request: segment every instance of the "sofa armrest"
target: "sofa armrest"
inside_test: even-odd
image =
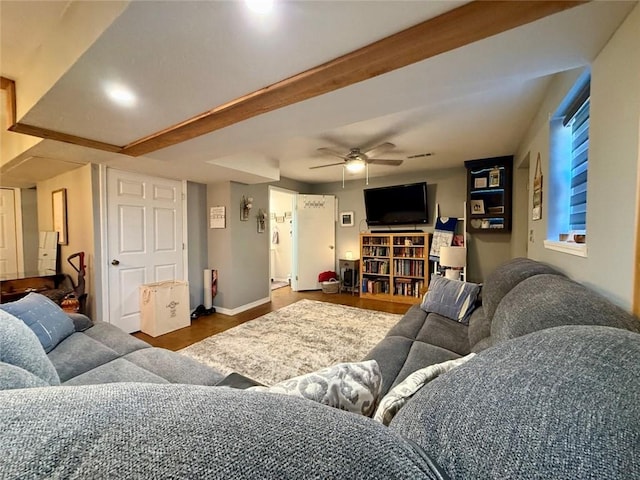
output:
[[[87,316],[83,314],[77,313],[68,313],[67,315],[72,319],[74,326],[76,332],[82,332],[86,330],[94,325],[93,321]]]

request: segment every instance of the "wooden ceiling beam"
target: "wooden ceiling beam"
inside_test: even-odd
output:
[[[328,62],[222,105],[181,123],[127,145],[121,152],[133,156],[139,156],[186,141],[259,115],[351,85],[506,31],[573,7],[586,2],[570,0],[566,1],[523,0],[519,1],[474,1]]]
[[[140,156],[187,141],[259,115],[273,111],[369,79],[529,23],[590,1],[586,0],[521,0],[517,1],[489,0],[476,0],[330,61],[214,108],[194,117],[135,141],[122,147],[47,129],[15,122],[15,93],[14,98],[14,114],[12,131],[132,156]]]
[[[4,108],[6,117],[9,125],[2,127],[7,128],[15,124],[17,115],[16,110],[16,98],[15,81],[4,77],[0,77],[0,90],[6,91],[6,96]]]

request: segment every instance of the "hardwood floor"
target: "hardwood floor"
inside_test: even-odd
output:
[[[268,303],[236,315],[230,316],[217,313],[207,316],[202,316],[192,322],[190,327],[180,329],[155,338],[140,332],[134,333],[133,335],[155,346],[175,351],[184,348],[205,338],[239,325],[302,299],[308,299],[340,304],[373,310],[402,314],[406,312],[410,305],[361,298],[347,293],[333,294],[325,294],[320,291],[293,292],[289,286],[272,291],[272,300]]]

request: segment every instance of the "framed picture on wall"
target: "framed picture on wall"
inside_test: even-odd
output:
[[[484,201],[480,199],[481,200],[471,200],[470,202],[470,206],[471,214],[485,214],[485,212]]]
[[[347,212],[341,212],[340,215],[340,226],[345,227],[353,226],[354,224],[354,213],[353,211],[349,211]]]

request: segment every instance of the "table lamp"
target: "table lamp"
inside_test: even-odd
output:
[[[445,278],[455,280],[460,280],[460,272],[466,265],[466,247],[452,246],[444,246],[440,248],[440,263],[445,269]]]

